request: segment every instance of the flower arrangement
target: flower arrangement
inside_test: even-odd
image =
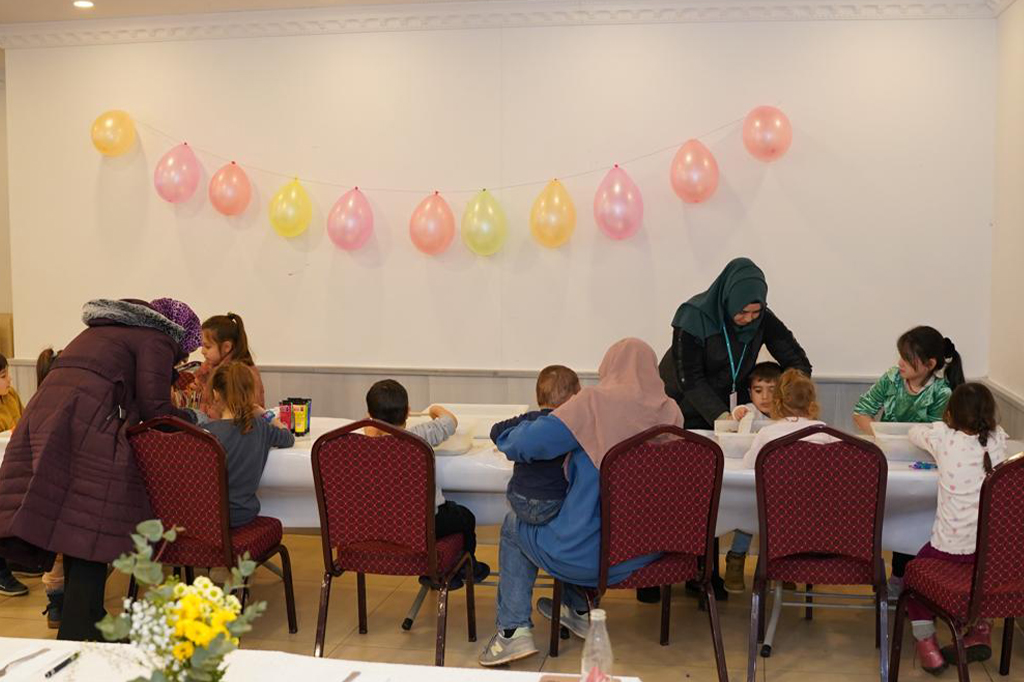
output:
[[[243,555],[222,589],[205,576],[198,576],[190,586],[173,575],[166,577],[159,557],[167,543],[175,541],[179,528],[165,529],[159,520],[140,523],[132,537],[135,552],[120,556],[113,564],[116,569],[133,577],[141,585],[150,587],[140,600],[125,599],[123,612],[117,616],[108,616],[96,626],[108,641],[130,641],[142,665],[151,671],[150,677],[139,677],[131,682],[220,682],[226,673],[225,656],[238,647],[240,635],[251,630],[251,624],[266,608],[266,602],[250,604],[243,610],[240,601],[232,592],[243,589],[245,579],[255,571],[256,563]],[[154,558],[154,543],[160,543],[160,550]]]

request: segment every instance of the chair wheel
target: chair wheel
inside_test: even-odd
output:
[[[760,652],[762,658],[769,658],[771,655],[772,649],[771,645],[763,645]]]
[[[561,640],[566,640],[570,639],[570,632],[566,626],[560,626],[560,630],[559,634]]]
[[[401,628],[406,631],[411,630],[413,623],[412,619],[407,618],[402,621]]]

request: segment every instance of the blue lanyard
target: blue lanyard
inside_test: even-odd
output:
[[[744,344],[738,365],[734,363],[733,354],[731,348],[731,344],[724,322],[722,326],[723,335],[725,339],[732,377],[732,393],[736,393],[736,383],[738,376],[739,369],[742,365],[749,342]]]

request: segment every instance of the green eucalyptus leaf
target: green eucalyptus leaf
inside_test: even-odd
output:
[[[164,528],[162,522],[156,519],[141,522],[136,528],[137,532],[144,537],[150,542],[156,542],[160,540],[164,532]]]

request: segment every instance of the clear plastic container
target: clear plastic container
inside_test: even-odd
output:
[[[608,682],[612,679],[613,657],[611,645],[606,626],[606,612],[602,609],[591,609],[590,614],[590,625],[587,637],[584,644],[581,665],[581,682]]]
[[[872,428],[876,445],[882,450],[888,460],[906,462],[922,461],[929,462],[934,462],[932,455],[926,450],[919,448],[910,441],[908,436],[909,430],[913,427],[922,425],[915,423],[889,422],[877,422],[872,422]]]

